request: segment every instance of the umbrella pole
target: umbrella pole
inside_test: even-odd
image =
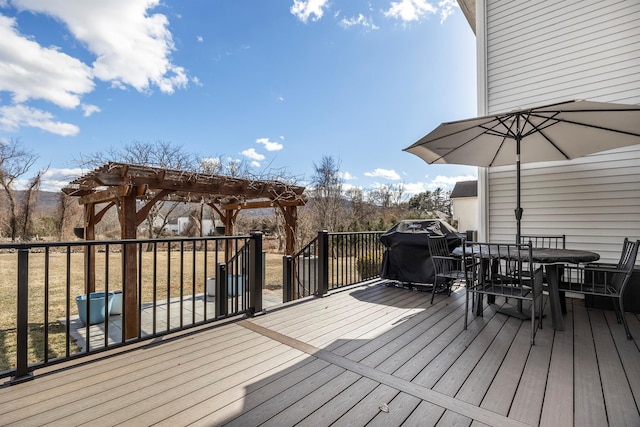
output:
[[[516,244],[521,244],[521,219],[523,214],[523,210],[521,206],[521,173],[520,150],[520,143],[521,138],[518,127],[518,133],[516,136],[516,203],[515,216],[517,229],[516,230]]]

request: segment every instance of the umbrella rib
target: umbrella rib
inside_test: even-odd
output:
[[[506,130],[505,132],[494,131],[493,136],[500,136],[503,138],[498,147],[495,151],[494,155],[488,167],[491,167],[502,149],[503,148],[507,138],[517,140],[519,131],[517,128],[517,133],[512,130],[513,126],[516,126],[516,120],[513,120],[510,125],[506,121],[506,120],[514,117],[514,114],[509,114],[504,117],[496,117],[499,122]]]
[[[543,115],[533,114],[536,117],[540,118],[544,118],[548,120],[555,120],[555,122],[545,127],[547,127],[560,122],[577,125],[591,128],[601,130],[622,134],[633,136],[640,136],[640,133],[631,132],[603,126],[595,125],[583,122],[576,121],[562,118],[552,117],[548,117]],[[595,112],[592,110],[585,110],[585,112]],[[622,111],[620,110],[610,110],[613,111]],[[562,112],[557,112],[556,115],[560,113]]]
[[[555,113],[552,117],[540,116],[533,114],[528,114],[525,118],[525,122],[531,125],[532,129],[522,136],[522,138],[537,133],[539,134],[566,159],[569,160],[570,158],[558,145],[548,137],[544,131],[546,128],[550,127],[559,122],[555,117],[559,113]],[[535,117],[539,117],[544,118],[543,122],[538,125],[534,124],[530,119],[532,115]],[[548,123],[553,120],[555,122]]]

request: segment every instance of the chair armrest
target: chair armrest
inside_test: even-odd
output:
[[[580,267],[564,267],[563,274],[559,286],[561,290],[586,294],[615,295],[619,294],[622,280],[627,271],[622,269],[616,268],[618,266],[599,266],[596,268],[590,266]]]
[[[461,261],[462,259],[458,257],[450,256],[435,255],[431,255],[431,258],[437,259],[441,259],[455,261]]]
[[[584,266],[563,266],[563,274],[565,278],[584,277],[590,274],[600,273],[604,273],[608,275],[615,273],[625,274],[627,271],[620,269],[615,265],[602,265],[595,266],[591,264]]]
[[[591,263],[586,263],[585,266],[587,268],[617,268],[617,264],[611,263],[607,263],[589,262]]]

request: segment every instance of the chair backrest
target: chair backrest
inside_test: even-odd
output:
[[[447,240],[445,236],[429,236],[428,239],[429,252],[431,256],[450,256],[450,250],[448,246]]]
[[[477,269],[478,279],[495,286],[532,286],[532,275],[522,273],[530,271],[533,264],[533,260],[532,247],[531,243],[523,244],[492,243],[478,242],[467,242],[463,247],[465,261],[465,265],[471,264],[470,258],[474,259],[476,264],[479,268]]]
[[[533,248],[543,248],[566,249],[566,235],[520,235],[521,239],[520,243],[524,244],[531,243]]]
[[[435,274],[437,275],[452,271],[455,268],[451,260],[451,252],[448,246],[447,240],[445,236],[429,236],[428,239],[429,255],[432,261]]]
[[[619,294],[623,294],[625,288],[631,277],[636,262],[638,250],[640,245],[640,239],[633,242],[626,238],[624,239],[620,260],[617,265],[617,270],[620,270],[620,272],[615,273],[611,281],[608,285],[614,287]]]

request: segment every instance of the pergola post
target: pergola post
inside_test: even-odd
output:
[[[86,245],[85,250],[84,266],[85,272],[85,289],[90,293],[95,292],[95,245]],[[95,240],[95,203],[90,203],[85,205],[84,216],[84,240]]]
[[[123,261],[123,299],[125,319],[123,327],[125,340],[138,337],[138,297],[137,274],[137,253],[135,244],[125,244],[122,251]],[[137,235],[136,206],[136,192],[132,192],[120,198],[119,214],[121,229],[121,235],[123,239],[136,239]]]
[[[286,242],[285,255],[293,255],[295,252],[295,241],[297,226],[297,206],[286,206],[284,211],[285,213],[285,236]]]

